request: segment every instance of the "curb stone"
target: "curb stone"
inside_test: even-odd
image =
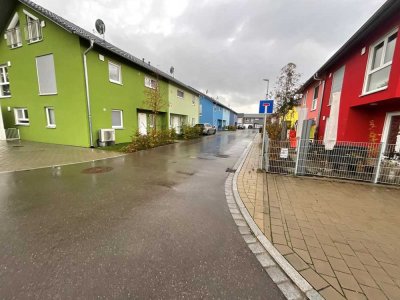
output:
[[[240,233],[248,246],[265,270],[287,299],[294,300],[306,299],[315,300],[323,300],[324,298],[297,272],[264,235],[251,217],[242,201],[237,188],[237,177],[252,147],[253,141],[251,141],[246,148],[233,168],[236,170],[235,173],[230,173],[225,183],[225,191],[226,197],[230,211]]]

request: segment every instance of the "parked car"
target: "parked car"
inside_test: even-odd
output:
[[[248,128],[249,129],[253,129],[253,125],[248,125],[247,129]]]
[[[217,129],[215,128],[217,127],[210,125],[212,124],[206,123],[200,123],[195,125],[195,127],[197,127],[201,128],[202,132],[202,134],[207,135],[216,134]]]
[[[240,124],[238,125],[237,126],[238,131],[240,129],[245,129],[246,128],[243,124]]]

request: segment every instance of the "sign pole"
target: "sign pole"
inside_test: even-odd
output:
[[[264,114],[263,132],[262,147],[262,157],[260,165],[260,169],[262,170],[264,169],[265,153],[265,139],[266,129],[266,125],[267,109],[265,109]]]

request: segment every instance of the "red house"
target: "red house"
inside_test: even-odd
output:
[[[308,111],[307,118],[315,120],[315,138],[328,142],[344,141],[377,143],[381,142],[400,145],[400,42],[398,38],[400,23],[400,0],[388,0],[302,87],[303,99],[303,106],[306,106]]]

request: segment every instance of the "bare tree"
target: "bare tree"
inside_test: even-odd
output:
[[[144,92],[145,98],[143,103],[145,107],[150,109],[152,113],[151,116],[153,123],[154,128],[153,126],[154,131],[157,131],[157,116],[163,109],[167,108],[168,104],[166,100],[165,99],[164,94],[161,88],[160,81],[158,75],[157,75],[155,80],[150,83],[151,87],[152,88],[146,88]]]
[[[295,63],[289,63],[281,69],[281,74],[278,76],[275,89],[275,94],[277,109],[277,113],[279,116],[284,118],[288,113],[294,106],[298,105],[298,101],[297,93],[300,86],[300,82],[301,74],[297,72]]]

